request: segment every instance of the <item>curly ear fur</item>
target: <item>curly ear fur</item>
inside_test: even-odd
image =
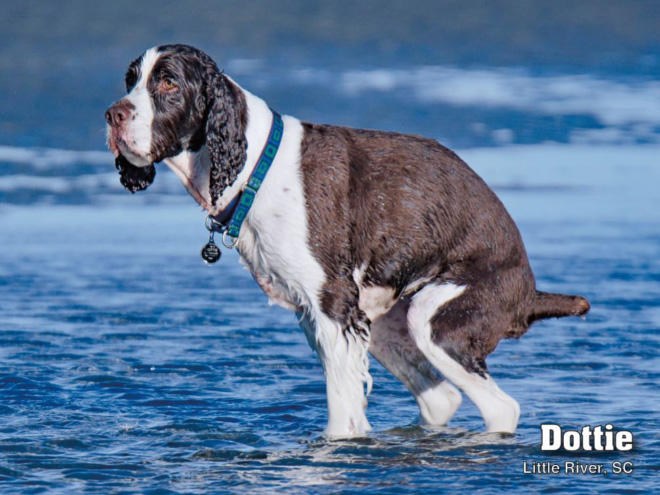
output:
[[[238,88],[221,73],[216,72],[211,75],[207,92],[210,103],[206,127],[206,143],[211,160],[210,183],[210,194],[213,206],[225,189],[233,184],[245,163],[247,155],[247,141],[245,137],[247,114],[245,98]]]
[[[156,172],[154,165],[152,164],[145,167],[138,167],[133,165],[124,157],[120,155],[115,159],[115,165],[120,175],[120,181],[123,186],[132,193],[146,189],[154,180]]]

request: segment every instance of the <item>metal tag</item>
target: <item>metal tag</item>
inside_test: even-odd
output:
[[[203,260],[206,264],[212,264],[216,262],[220,259],[221,255],[220,249],[211,238],[208,243],[203,246],[200,253]]]

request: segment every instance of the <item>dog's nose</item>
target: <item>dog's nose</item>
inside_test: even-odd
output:
[[[130,104],[127,102],[121,101],[114,104],[105,112],[105,117],[108,123],[112,126],[118,126],[122,124],[129,116],[132,109]]]

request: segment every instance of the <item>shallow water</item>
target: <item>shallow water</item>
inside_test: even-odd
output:
[[[29,186],[15,178],[58,169],[31,157],[0,181],[4,195],[24,194],[22,203],[0,207],[3,252],[0,258],[0,477],[3,493],[276,493],[356,493],[437,492],[469,489],[484,493],[506,493],[523,486],[528,492],[648,493],[658,486],[660,431],[658,390],[660,335],[660,238],[657,215],[658,147],[602,148],[548,145],[531,147],[464,151],[462,155],[495,187],[521,228],[541,289],[586,295],[594,307],[587,319],[549,320],[535,326],[521,341],[503,341],[488,363],[494,377],[523,407],[516,435],[485,435],[476,409],[466,400],[448,427],[432,430],[416,426],[417,407],[405,389],[375,362],[368,415],[375,430],[366,439],[330,442],[321,437],[326,415],[322,370],[290,312],[267,306],[267,300],[231,251],[214,268],[203,265],[197,253],[206,238],[202,215],[168,172],[161,168],[152,190],[134,196],[121,192],[114,173],[88,155],[87,196],[76,206],[76,178],[63,189],[45,190],[38,180]],[[635,451],[631,454],[569,456],[540,453],[540,423],[557,422],[566,428],[609,423],[635,432]],[[575,460],[608,464],[617,460],[635,462],[634,475],[523,475],[522,462]],[[76,168],[70,155],[61,167]]]

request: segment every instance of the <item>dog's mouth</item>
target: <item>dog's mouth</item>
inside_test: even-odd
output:
[[[144,156],[133,149],[129,141],[124,136],[121,130],[108,126],[107,137],[107,144],[110,151],[112,152],[116,159],[122,156],[133,165],[137,167],[147,167],[153,163],[150,154]]]
[[[132,151],[129,145],[122,136],[120,131],[108,125],[107,138],[107,144],[109,149],[115,157],[115,165],[120,175],[120,183],[128,190],[132,193],[146,189],[154,180],[156,171],[153,163],[149,160],[141,157]]]
[[[128,190],[132,193],[143,190],[153,183],[156,172],[155,167],[152,163],[145,166],[135,166],[125,157],[119,153],[115,156],[115,165],[120,175],[120,183]]]

